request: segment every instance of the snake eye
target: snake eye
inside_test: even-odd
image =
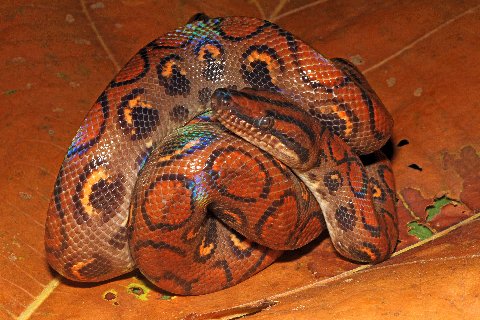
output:
[[[260,118],[257,122],[257,126],[262,129],[270,129],[273,127],[274,123],[275,122],[273,117],[269,116],[267,116]]]

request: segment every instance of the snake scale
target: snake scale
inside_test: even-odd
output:
[[[45,244],[48,262],[60,274],[72,280],[90,282],[107,280],[138,268],[156,286],[176,294],[192,295],[212,292],[229,287],[246,279],[268,266],[284,251],[301,247],[328,229],[336,250],[348,259],[375,263],[386,259],[394,250],[398,237],[393,174],[388,160],[377,151],[389,138],[393,124],[392,118],[360,72],[348,61],[338,58],[328,59],[282,28],[268,21],[243,17],[210,18],[200,14],[193,17],[186,25],[147,44],[123,68],[109,84],[88,113],[67,152],[55,183],[46,223]],[[359,156],[372,153],[375,158],[364,165]]]

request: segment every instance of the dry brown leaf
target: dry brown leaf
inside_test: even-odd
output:
[[[370,319],[375,318],[480,318],[478,270],[480,263],[480,227],[478,222],[462,223],[477,218],[480,208],[480,117],[478,100],[480,7],[479,1],[403,1],[258,1],[156,1],[152,0],[94,1],[47,1],[36,0],[0,3],[1,78],[0,89],[2,125],[0,129],[0,197],[3,201],[0,217],[0,319],[9,319],[189,319],[229,318],[246,314],[253,319],[304,318]],[[408,250],[375,267],[357,270],[358,266],[337,256],[326,236],[295,252],[288,253],[269,268],[241,284],[217,293],[195,297],[173,297],[152,288],[137,273],[97,285],[81,285],[62,280],[49,269],[45,261],[43,245],[44,220],[55,177],[66,150],[86,112],[117,71],[138,49],[157,36],[182,24],[199,11],[215,16],[243,15],[271,19],[330,57],[348,57],[359,66],[393,115],[396,124],[390,147],[398,188],[401,240],[399,247]],[[438,238],[411,250],[407,248],[428,234]]]

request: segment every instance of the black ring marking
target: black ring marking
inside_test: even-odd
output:
[[[214,202],[209,206],[216,217],[230,226],[233,225],[238,225],[238,221],[240,221],[240,228],[246,228],[248,224],[248,220],[246,215],[241,209],[234,207],[227,209],[220,205],[216,206]],[[234,216],[239,217],[236,219]],[[225,212],[228,211],[228,213]]]
[[[361,92],[363,102],[367,105],[369,116],[369,127],[375,138],[380,141],[384,139],[385,135],[376,129],[375,115],[375,111],[374,104],[370,96],[376,96],[375,92],[371,88],[370,86],[356,66],[349,61],[341,58],[334,58],[330,60],[339,68],[345,76],[343,83],[338,86],[339,87],[348,85],[350,83],[354,83],[355,85]]]
[[[238,42],[246,39],[250,39],[256,36],[261,33],[267,28],[277,26],[272,23],[268,21],[264,20],[264,24],[260,26],[254,31],[249,34],[246,35],[241,37],[236,37],[228,35],[223,30],[221,26],[221,22],[223,22],[223,19],[215,19],[219,22],[216,26],[216,30],[218,33],[222,38],[222,39],[227,40],[233,42]]]
[[[275,213],[278,209],[280,207],[285,203],[285,199],[288,197],[292,196],[296,198],[295,194],[292,190],[288,189],[284,191],[284,192],[278,199],[274,200],[268,208],[267,208],[258,221],[255,225],[255,232],[257,236],[261,239],[262,237],[262,230],[269,217],[270,217],[275,214]]]
[[[159,223],[154,224],[151,220],[149,215],[146,209],[146,203],[148,199],[150,191],[154,189],[155,185],[159,182],[166,181],[174,181],[182,183],[184,188],[190,191],[190,212],[194,212],[196,207],[195,194],[195,190],[196,186],[194,181],[185,177],[184,175],[178,174],[165,174],[156,177],[155,181],[150,184],[148,188],[144,192],[144,196],[143,201],[141,205],[141,213],[146,225],[150,231],[155,231],[159,229],[165,229],[170,231],[175,230],[184,226],[187,222],[191,220],[192,216],[191,214],[184,220],[177,224]]]
[[[349,184],[350,188],[352,192],[355,196],[356,197],[360,199],[365,199],[368,193],[368,185],[369,179],[365,169],[362,163],[361,162],[357,157],[353,157],[352,159],[351,157],[349,162],[347,162],[348,168],[348,172],[347,174],[348,178],[347,180]],[[360,169],[362,177],[362,186],[360,190],[358,191],[354,188],[350,175],[352,163],[355,163]]]
[[[393,173],[392,168],[386,165],[379,165],[377,169],[377,172],[382,181],[383,184],[387,190],[386,190],[389,195],[391,196],[395,203],[396,198],[395,196],[395,192],[390,186],[387,182],[385,178],[385,171],[389,171],[392,175]]]
[[[262,264],[265,259],[267,255],[271,250],[265,247],[263,247],[264,252],[262,254],[253,266],[250,268],[240,277],[238,282],[242,282],[244,280],[249,278],[258,271],[259,266]]]
[[[347,180],[349,185],[352,192],[357,198],[364,199],[368,193],[368,183],[369,181],[368,176],[362,163],[358,157],[354,155],[350,157],[347,151],[344,151],[343,158],[339,159],[335,159],[332,143],[332,134],[330,131],[330,136],[327,142],[328,151],[332,160],[338,165],[346,164],[348,172],[347,173]],[[362,188],[358,191],[353,187],[352,182],[350,176],[352,163],[355,163],[361,171],[362,177]]]
[[[62,252],[69,247],[68,239],[68,235],[65,228],[67,224],[63,221],[65,217],[65,213],[62,205],[61,194],[63,193],[62,186],[62,179],[64,171],[63,166],[62,166],[57,177],[54,187],[53,197],[54,197],[55,210],[62,222],[60,225],[61,245],[59,249],[54,248],[48,246],[46,241],[46,252],[53,254],[57,258],[62,257]],[[49,228],[46,228],[46,233],[48,233],[46,236],[47,239],[52,239],[49,233]]]
[[[122,86],[134,83],[143,78],[149,72],[150,68],[149,56],[148,54],[147,47],[143,47],[137,54],[143,61],[143,68],[141,72],[136,76],[135,77],[130,79],[117,82],[114,80],[111,81],[109,85],[110,88],[113,88]]]
[[[164,273],[162,278],[161,278],[157,280],[163,279],[171,281],[180,286],[184,290],[185,294],[189,295],[192,289],[192,285],[199,281],[199,279],[197,278],[190,281],[188,281],[180,277],[169,271],[168,271]]]
[[[82,155],[91,147],[97,143],[100,139],[100,138],[104,133],[106,129],[106,122],[109,116],[109,104],[107,96],[104,91],[99,97],[96,102],[96,105],[98,102],[101,106],[103,119],[101,123],[99,133],[93,138],[92,138],[87,142],[81,145],[77,145],[78,141],[80,141],[84,132],[82,131],[85,124],[79,129],[70,146],[67,152],[66,158],[71,158],[74,154]]]
[[[360,211],[362,224],[363,224],[363,228],[367,231],[370,232],[371,236],[375,238],[380,238],[381,234],[381,226],[375,226],[367,223],[365,216],[363,212],[364,211]]]
[[[368,242],[363,242],[361,245],[366,248],[371,250],[371,252],[376,256],[373,258],[369,255],[363,251],[356,249],[352,248],[349,250],[353,255],[357,257],[358,261],[372,262],[377,261],[381,258],[381,254],[379,249],[373,244]]]
[[[162,241],[154,241],[150,239],[146,240],[140,240],[136,242],[134,248],[133,246],[133,250],[136,252],[143,248],[151,247],[155,249],[164,249],[172,252],[182,257],[186,257],[186,252],[180,248],[167,243]]]
[[[225,260],[218,260],[213,266],[214,268],[218,268],[223,270],[225,274],[226,282],[226,284],[222,287],[225,288],[230,287],[233,280],[233,276],[230,268],[227,261]]]
[[[268,171],[260,160],[254,157],[248,152],[240,148],[236,148],[232,146],[229,146],[225,148],[219,148],[213,151],[206,163],[204,170],[206,172],[211,176],[212,180],[213,188],[219,191],[219,193],[236,201],[248,203],[255,203],[257,200],[257,198],[240,196],[230,193],[225,185],[218,184],[217,180],[220,178],[220,172],[213,170],[214,164],[218,157],[227,153],[238,152],[254,160],[260,168],[265,175],[264,184],[262,191],[259,197],[265,199],[268,197],[272,184],[272,179]]]
[[[327,106],[331,104],[336,106],[337,110],[334,112],[323,112],[319,110],[315,109],[315,106],[309,110],[311,115],[316,118],[324,125],[336,135],[342,138],[347,144],[353,136],[354,137],[358,134],[360,122],[358,117],[351,108],[346,102],[340,102],[336,97],[324,102]],[[347,119],[339,117],[338,112],[344,112]],[[347,135],[347,133],[349,126],[351,126],[350,131]]]

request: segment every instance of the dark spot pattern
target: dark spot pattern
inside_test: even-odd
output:
[[[327,188],[330,193],[335,193],[343,184],[343,178],[341,174],[338,170],[334,170],[325,174],[323,180],[324,184]]]
[[[212,91],[210,88],[206,87],[201,89],[200,89],[198,93],[198,101],[203,105],[207,105],[210,101],[212,95]]]
[[[283,71],[284,67],[283,59],[280,58],[274,49],[264,45],[253,45],[247,49],[245,53],[242,54],[243,62],[242,60],[241,70],[242,76],[245,82],[249,84],[253,88],[274,91],[279,91],[279,89],[275,83],[277,75],[271,73],[271,70],[276,70]]]
[[[179,64],[183,59],[179,55],[175,54],[171,54],[161,59],[157,67],[157,73],[160,85],[162,85],[165,89],[165,93],[170,96],[175,96],[182,95],[186,97],[190,92],[191,85],[190,80],[186,77],[186,73]]]
[[[65,263],[65,271],[73,277],[73,278],[86,280],[90,279],[94,279],[102,276],[110,271],[111,267],[111,261],[104,256],[97,253],[94,253],[91,258],[84,260],[77,261],[76,263],[70,262]]]
[[[198,60],[204,63],[204,66],[202,70],[202,74],[205,79],[212,82],[217,82],[223,80],[224,71],[225,67],[224,52],[223,47],[219,41],[209,38],[205,38],[198,42],[194,49],[194,53]]]
[[[120,178],[110,181],[103,179],[101,179],[96,183],[92,186],[91,193],[89,197],[89,200],[93,208],[98,211],[102,212],[103,216],[103,222],[107,222],[114,216],[116,211],[123,201],[123,197],[125,193],[125,188]]]
[[[127,244],[128,236],[127,228],[124,227],[120,227],[118,231],[112,235],[110,239],[108,241],[109,245],[110,245],[118,250],[122,250]]]
[[[357,219],[355,212],[354,204],[350,201],[347,205],[348,206],[338,206],[338,207],[335,213],[335,218],[339,227],[344,231],[354,231]]]
[[[356,137],[359,132],[359,119],[355,113],[347,103],[341,102],[334,98],[331,102],[332,104],[328,107],[321,106],[321,107],[310,109],[310,113],[317,118],[336,135],[341,137],[348,142],[350,137]],[[335,105],[334,109],[331,108]]]
[[[120,126],[125,134],[130,135],[131,140],[137,140],[144,139],[152,133],[160,123],[159,111],[144,99],[146,92],[144,88],[136,88],[130,93],[122,97],[120,105],[117,112],[119,118]]]
[[[185,123],[189,118],[189,108],[183,105],[175,105],[169,113],[170,119],[170,120],[179,123]]]
[[[98,160],[93,160],[84,167],[83,171],[79,176],[79,181],[76,186],[75,192],[72,196],[72,201],[75,206],[75,210],[73,216],[77,224],[81,225],[87,223],[90,227],[92,223],[91,218],[101,217],[95,221],[100,221],[106,223],[117,214],[119,208],[123,203],[126,190],[124,185],[123,176],[119,174],[116,176],[109,176],[108,171],[103,165],[102,161]]]

